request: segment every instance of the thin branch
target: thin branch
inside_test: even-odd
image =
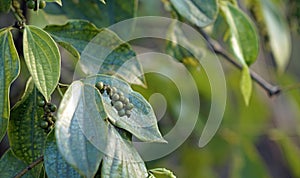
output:
[[[37,160],[36,160],[33,162],[28,166],[16,175],[14,178],[19,178],[23,176],[24,175],[33,168],[44,160],[44,156],[39,157]]]
[[[241,70],[242,70],[243,66],[235,60],[234,59],[218,42],[212,39],[202,30],[198,28],[197,28],[198,30],[207,41],[210,45],[210,46],[215,53],[222,56],[225,59],[237,68]],[[250,69],[249,69],[252,80],[253,80],[267,92],[270,97],[276,95],[280,94],[282,90],[281,90],[279,86],[273,85],[268,82],[258,74],[252,70]]]

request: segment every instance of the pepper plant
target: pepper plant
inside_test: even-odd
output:
[[[173,173],[165,168],[158,168],[148,169],[133,144],[133,137],[142,142],[155,142],[163,144],[167,144],[159,130],[154,112],[148,101],[138,92],[132,89],[131,85],[146,86],[143,70],[130,44],[124,41],[117,35],[106,27],[120,21],[135,17],[138,6],[138,0],[76,0],[0,0],[0,12],[14,15],[15,20],[10,25],[0,29],[0,66],[1,70],[0,91],[0,138],[3,139],[7,133],[10,147],[2,157],[0,163],[0,177],[152,177],[176,177]],[[280,88],[268,84],[251,71],[250,66],[257,60],[259,51],[259,36],[255,25],[248,15],[239,6],[236,0],[161,0],[163,5],[173,18],[188,23],[201,33],[212,48],[212,52],[220,54],[241,69],[240,80],[240,90],[246,105],[249,105],[252,91],[252,78],[271,95],[275,95],[281,92]],[[183,33],[179,28],[178,24],[172,24],[168,35],[173,41],[167,41],[166,52],[188,68],[200,65],[192,54],[197,51],[199,47],[193,46],[188,50],[178,45],[175,41],[186,40]],[[106,34],[101,39],[94,42],[108,49],[111,53],[104,58],[97,59],[102,63],[92,76],[88,67],[79,63],[87,45],[100,33]],[[267,31],[264,35],[273,37],[272,28],[274,24],[284,22],[273,17],[278,13],[269,0],[247,2],[249,7],[258,6],[259,10],[253,11],[257,19],[262,17],[262,12],[271,14],[260,21]],[[84,76],[74,80],[69,84],[60,83],[62,62],[64,57],[61,52],[62,48],[70,53],[78,62]],[[280,39],[285,43],[278,54],[278,42],[270,41],[270,49],[273,53],[279,72],[283,72],[287,65],[290,53],[289,35],[285,32]],[[10,107],[9,93],[12,84],[20,75],[21,64],[29,73],[23,95],[17,103]],[[32,17],[39,17],[42,13],[63,15],[70,19],[62,24],[49,24],[42,28],[32,24],[28,15],[29,11]],[[52,100],[54,92],[60,93],[61,99],[58,109]],[[21,46],[16,47],[17,37],[21,42]],[[127,61],[131,61],[130,66],[122,67]],[[280,27],[286,28],[285,24]]]

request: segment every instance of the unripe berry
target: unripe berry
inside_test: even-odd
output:
[[[116,101],[114,104],[114,108],[115,106],[116,110],[120,111],[123,107],[123,103],[121,101]]]

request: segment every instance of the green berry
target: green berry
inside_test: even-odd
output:
[[[125,109],[130,110],[132,110],[134,106],[132,103],[130,103],[126,105],[125,108]]]
[[[40,127],[44,129],[48,128],[48,122],[46,121],[41,121],[40,123]]]
[[[39,4],[39,8],[42,9],[44,9],[46,6],[46,2],[43,0],[41,0]]]
[[[98,90],[102,90],[104,87],[104,86],[103,82],[98,82],[97,84],[96,82],[96,87]]]
[[[26,4],[29,9],[34,9],[35,7],[35,1],[31,0],[26,3]]]
[[[53,122],[56,122],[57,121],[57,117],[55,116],[53,116],[52,119]]]
[[[116,101],[114,104],[115,109],[119,111],[123,108],[123,103],[120,101]]]
[[[124,98],[124,100],[122,102],[126,105],[130,103],[130,102],[128,98]]]
[[[131,115],[131,110],[126,110],[125,113],[127,117],[130,117]]]
[[[116,93],[117,91],[116,87],[112,87],[112,89],[111,87],[112,93]]]
[[[40,107],[44,107],[46,103],[44,100],[40,100],[39,102],[38,100],[38,106]]]
[[[120,95],[119,93],[119,100],[122,102],[124,102],[125,98],[123,94]]]
[[[111,98],[114,102],[115,101],[119,100],[119,98],[120,98],[118,94],[113,94]]]
[[[124,109],[122,109],[118,111],[118,115],[121,117],[126,115],[124,114],[126,114]]]
[[[57,109],[56,105],[52,104],[49,106],[49,108],[51,112],[55,112]]]

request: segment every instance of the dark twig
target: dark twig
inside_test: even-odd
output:
[[[15,178],[19,178],[23,176],[24,175],[33,168],[44,160],[44,156],[42,156],[40,157],[33,162],[28,166],[16,175]]]
[[[242,70],[243,66],[235,60],[234,59],[218,42],[212,39],[202,30],[198,28],[197,28],[198,30],[207,41],[212,49],[216,54],[220,55],[229,62],[237,68],[241,70]],[[255,72],[253,70],[249,69],[251,77],[254,81],[266,91],[270,97],[276,95],[280,94],[282,90],[281,90],[279,86],[273,85],[268,82]]]

